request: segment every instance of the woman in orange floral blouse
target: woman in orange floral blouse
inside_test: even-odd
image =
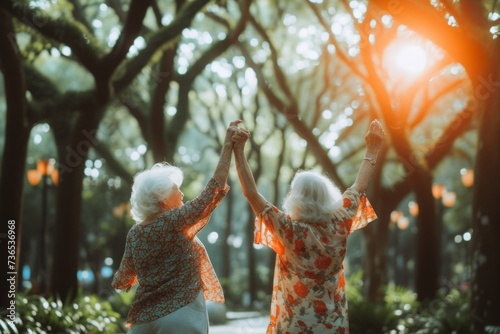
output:
[[[300,171],[295,174],[281,211],[270,203],[259,193],[244,154],[244,145],[249,136],[247,131],[241,131],[233,137],[236,166],[244,194],[257,217],[255,223],[255,243],[269,246],[277,253],[270,319],[267,333],[292,334],[305,333],[349,333],[349,328],[343,264],[348,236],[355,230],[363,227],[377,217],[364,193],[372,175],[378,151],[384,136],[384,132],[380,123],[376,120],[370,124],[368,133],[365,138],[367,150],[354,184],[342,194],[328,178],[315,171]]]
[[[208,316],[204,300],[224,302],[223,293],[205,248],[196,235],[207,223],[211,214],[230,188],[226,183],[232,154],[232,136],[241,130],[236,126],[242,121],[235,121],[230,124],[216,170],[204,190],[192,201],[182,203],[183,194],[179,189],[183,179],[183,175],[180,169],[166,164],[157,164],[150,169],[135,175],[131,197],[132,215],[137,224],[132,227],[127,236],[125,251],[119,269],[114,275],[112,287],[129,291],[134,284],[139,284],[126,321],[131,333],[154,333],[158,334],[179,333],[208,333]]]

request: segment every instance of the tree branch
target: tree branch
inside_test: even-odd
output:
[[[115,92],[120,92],[133,80],[142,69],[149,62],[151,58],[157,51],[163,47],[171,47],[172,43],[178,38],[183,29],[184,29],[190,25],[193,18],[210,0],[194,0],[186,3],[169,26],[159,30],[155,33],[146,38],[147,47],[140,51],[138,55],[124,65],[124,74],[113,82],[113,85]]]
[[[130,47],[139,33],[142,27],[142,22],[147,11],[153,0],[132,0],[123,29],[119,38],[111,52],[104,57],[100,66],[100,72],[98,73],[98,77],[106,82],[125,57]]]
[[[26,5],[22,5],[13,0],[7,0],[4,4],[8,11],[21,22],[37,31],[43,35],[59,43],[62,43],[70,47],[74,56],[78,59],[79,63],[93,74],[98,73],[99,63],[99,54],[104,53],[100,49],[91,32],[86,29],[84,25],[77,21],[72,21],[61,19],[54,20],[43,11],[35,8],[30,8]]]

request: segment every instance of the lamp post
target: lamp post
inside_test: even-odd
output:
[[[470,280],[471,273],[469,272],[470,268],[470,264],[471,262],[469,256],[469,241],[471,240],[471,236],[470,232],[466,232],[465,234],[464,232],[463,238],[465,245],[465,274],[466,280]],[[462,184],[466,187],[470,188],[473,186],[474,182],[474,173],[473,169],[469,169],[463,168],[460,171]]]
[[[399,265],[398,260],[399,242],[398,223],[402,217],[404,217],[402,212],[395,210],[397,211],[392,211],[390,215],[390,219],[393,224],[394,232],[394,253],[393,257],[394,277],[394,283],[397,284],[399,283],[398,276],[398,269]]]
[[[31,186],[36,186],[42,181],[42,208],[40,232],[40,268],[37,280],[39,285],[40,293],[46,292],[46,236],[47,214],[47,199],[48,179],[51,179],[52,184],[57,185],[58,183],[58,170],[54,168],[55,160],[52,159],[48,160],[37,160],[37,169],[31,169],[27,171],[27,175],[28,181]]]
[[[411,201],[408,204],[408,208],[410,216],[413,217],[412,219],[415,224],[416,224],[416,220],[419,214],[419,207],[417,202]],[[408,277],[406,274],[406,270],[405,272],[404,281],[406,282],[408,281]],[[413,239],[414,238],[410,239],[410,243],[413,243]],[[414,247],[412,244],[412,248]]]
[[[456,198],[456,193],[451,191],[447,190],[445,185],[440,183],[436,183],[432,185],[432,194],[436,201],[436,213],[438,220],[438,233],[439,237],[438,250],[439,263],[441,268],[442,262],[444,257],[442,253],[446,254],[441,248],[443,238],[444,224],[443,220],[444,212],[445,208],[450,208],[455,204]],[[443,273],[441,270],[441,276],[449,276],[449,270]],[[446,266],[447,269],[450,266]]]
[[[115,261],[113,263],[117,270],[117,267],[124,252],[125,248],[123,241],[127,234],[126,218],[130,210],[130,203],[126,202],[122,202],[113,208],[113,216],[118,219],[119,223],[118,233],[117,235],[116,252],[113,260]]]

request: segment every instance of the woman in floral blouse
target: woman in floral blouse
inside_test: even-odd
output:
[[[348,236],[355,230],[363,227],[377,217],[364,194],[372,174],[378,151],[385,133],[377,119],[371,124],[366,138],[367,150],[354,184],[342,194],[328,178],[315,171],[297,171],[291,184],[290,191],[283,202],[283,212],[271,204],[257,191],[254,179],[244,155],[244,144],[249,136],[247,131],[241,131],[233,137],[236,166],[244,194],[257,217],[255,223],[255,243],[269,246],[277,253],[270,319],[267,333],[292,334],[305,333],[349,333],[349,328],[343,264]]]
[[[139,285],[129,311],[127,322],[129,333],[155,333],[159,334],[172,333],[208,333],[208,317],[204,300],[224,302],[223,293],[205,248],[196,235],[207,223],[211,214],[221,201],[230,188],[226,183],[232,154],[232,136],[240,131],[237,126],[240,121],[230,123],[217,167],[211,179],[201,193],[193,200],[183,204],[183,194],[179,189],[183,179],[183,175],[180,169],[166,164],[156,164],[149,170],[143,171],[135,176],[131,194],[132,215],[137,224],[132,227],[127,236],[125,250],[119,269],[114,275],[112,286],[117,289],[129,290],[135,284]]]

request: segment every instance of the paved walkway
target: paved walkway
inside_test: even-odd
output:
[[[239,317],[234,317],[238,319],[230,320],[225,324],[223,325],[210,325],[210,334],[265,334],[266,329],[269,322],[269,316],[256,316],[255,312],[249,312],[248,317],[240,317],[245,315],[243,314],[239,313]],[[232,318],[230,312],[228,312],[228,318],[231,319]]]

